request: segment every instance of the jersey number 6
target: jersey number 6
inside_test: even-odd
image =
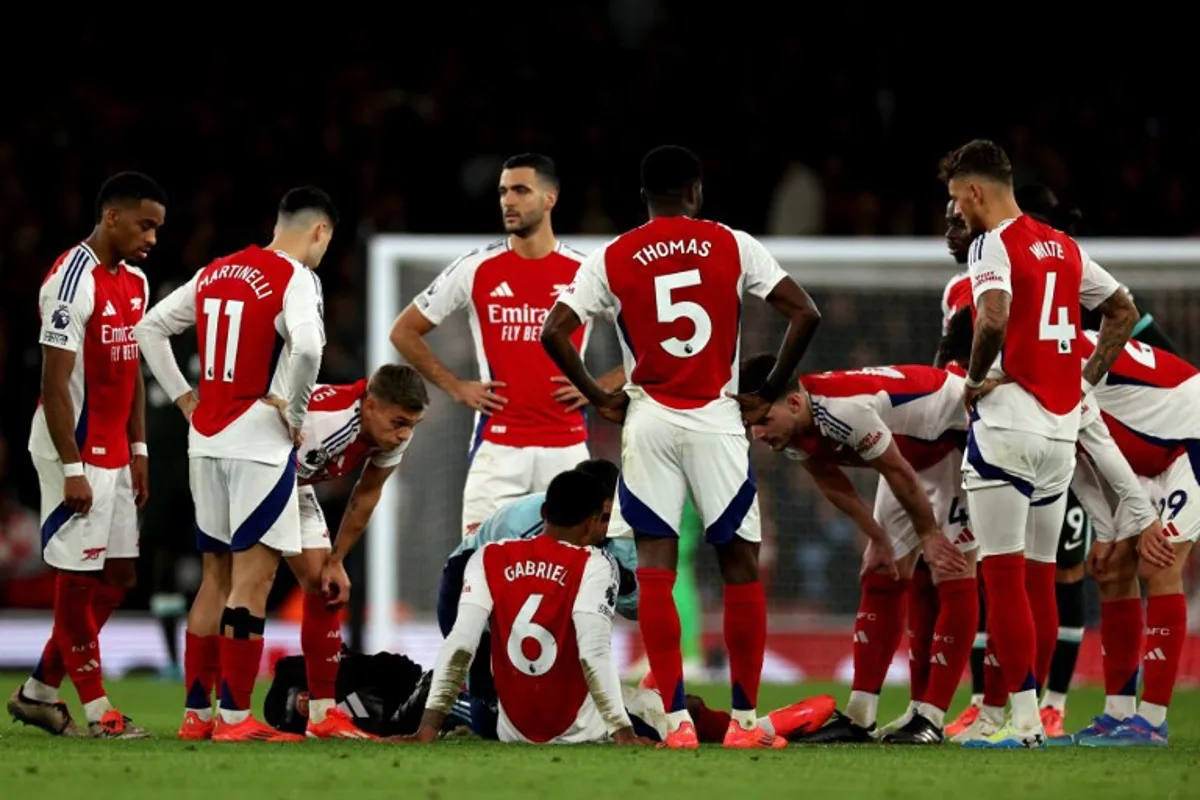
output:
[[[507,642],[507,654],[511,663],[524,673],[531,675],[544,675],[554,666],[558,651],[558,646],[551,631],[532,621],[544,597],[540,594],[532,594],[527,598],[513,622]],[[526,655],[525,642],[531,638],[537,645],[536,657],[531,658]]]
[[[670,323],[685,317],[693,323],[694,331],[690,339],[684,340],[674,337],[660,341],[661,346],[670,354],[678,358],[689,358],[701,352],[711,339],[712,329],[711,319],[703,307],[692,301],[672,302],[671,293],[677,289],[701,285],[701,276],[698,268],[686,271],[662,275],[655,277],[655,289],[657,318],[660,323]]]

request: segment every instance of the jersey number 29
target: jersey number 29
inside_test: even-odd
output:
[[[709,342],[712,334],[712,324],[709,315],[700,304],[690,301],[672,302],[671,293],[677,289],[701,285],[701,276],[698,269],[660,275],[655,278],[655,291],[657,318],[658,322],[667,324],[683,318],[690,320],[695,328],[690,339],[684,340],[674,337],[660,341],[660,345],[671,355],[680,358],[689,358],[700,353]]]
[[[214,361],[217,338],[217,329],[223,317],[229,320],[224,352],[224,364],[221,371],[222,381],[233,382],[237,355],[244,302],[237,300],[224,301],[219,298],[205,298],[203,306],[203,312],[206,318],[206,325],[204,351],[201,355],[205,378],[214,381],[216,372]]]
[[[531,594],[525,601],[513,622],[507,642],[506,650],[510,662],[522,672],[529,675],[545,675],[553,666],[557,657],[558,645],[551,631],[532,621],[544,597],[542,594]],[[536,656],[530,657],[526,655],[525,644],[526,640],[533,640],[536,644]]]

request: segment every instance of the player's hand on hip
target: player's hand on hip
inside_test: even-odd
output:
[[[564,376],[552,376],[551,381],[556,384],[561,384],[552,393],[554,400],[564,405],[564,412],[568,413],[576,411],[588,405],[588,399]]]
[[[175,403],[183,414],[186,420],[190,423],[194,411],[198,403],[198,396],[194,389],[175,399]]]
[[[881,542],[873,539],[868,541],[863,557],[860,577],[876,572],[886,575],[894,580],[899,580],[899,573],[895,561],[893,548],[889,542]]]
[[[936,530],[922,537],[922,550],[926,563],[936,572],[944,574],[958,574],[966,570],[968,565],[966,559],[954,544],[942,534],[940,530]]]
[[[608,394],[602,403],[596,406],[597,412],[605,419],[616,424],[623,424],[627,411],[630,399],[627,393],[622,389]]]
[[[64,478],[64,494],[63,505],[75,513],[86,514],[90,511],[93,500],[92,490],[86,476],[73,476]]]
[[[144,508],[149,496],[148,457],[141,455],[133,455],[130,465],[130,474],[136,508]]]
[[[1094,541],[1087,557],[1087,570],[1097,582],[1103,582],[1107,576],[1109,559],[1113,550],[1113,543],[1105,541]]]
[[[509,400],[495,393],[493,389],[506,387],[507,383],[496,381],[459,381],[452,396],[456,401],[473,410],[489,413],[493,413],[502,409]]]
[[[348,602],[350,596],[351,582],[346,572],[343,564],[339,561],[327,560],[321,571],[321,584],[324,597],[328,606],[333,607],[338,607]]]
[[[1175,549],[1166,536],[1159,521],[1155,519],[1139,536],[1137,550],[1140,557],[1153,566],[1164,569],[1173,566],[1175,559]]]

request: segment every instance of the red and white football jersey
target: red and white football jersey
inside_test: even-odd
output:
[[[145,312],[149,295],[145,273],[122,262],[113,269],[101,264],[87,243],[80,243],[59,257],[49,271],[39,291],[40,344],[73,352],[77,355],[68,386],[75,416],[75,439],[83,462],[99,467],[118,468],[129,464],[131,459],[127,429],[140,368],[139,347],[131,333]],[[46,459],[58,459],[40,399],[32,423],[28,447],[33,454]]]
[[[1082,377],[1076,342],[1080,326],[1080,304],[1094,310],[1120,287],[1114,278],[1088,257],[1071,237],[1024,214],[1000,225],[972,243],[968,264],[975,305],[986,291],[999,290],[1011,295],[1011,302],[1004,345],[988,376],[996,378],[1007,375],[1016,383],[999,387],[976,405],[981,418],[989,427],[1021,430],[1060,440],[1077,440]]]
[[[320,282],[314,272],[284,253],[253,246],[214,261],[153,307],[146,320],[168,335],[177,335],[195,325],[200,363],[199,402],[192,416],[188,455],[284,464],[294,448],[286,426],[275,407],[260,401],[269,394],[287,399],[290,333],[306,325],[314,325],[324,345],[323,313]],[[172,360],[175,375],[157,375],[170,396],[177,397],[189,388]]]
[[[893,441],[915,470],[920,471],[941,462],[949,453],[964,448],[968,421],[962,402],[964,382],[961,377],[947,370],[925,365],[901,365],[826,372],[803,376],[800,383],[809,394],[815,426],[788,454],[800,460],[811,458],[829,459],[848,466],[857,466],[881,456]]]
[[[973,298],[971,280],[969,272],[964,271],[954,275],[948,282],[944,290],[941,303],[943,333],[945,333],[951,320],[961,309],[970,307],[973,311]]]
[[[1105,376],[1091,394],[1114,440],[1136,474],[1146,477],[1157,477],[1186,452],[1186,443],[1200,441],[1200,370],[1173,354],[1131,339]],[[1081,360],[1085,361],[1092,354],[1098,335],[1095,331],[1084,331],[1079,338]]]
[[[490,414],[477,413],[472,449],[482,440],[515,447],[566,447],[586,441],[586,421],[582,411],[567,415],[552,395],[559,386],[550,379],[562,375],[541,344],[541,328],[556,298],[569,287],[584,256],[561,242],[547,257],[533,261],[519,256],[505,239],[466,254],[449,265],[413,302],[432,324],[439,325],[454,312],[466,307],[481,379],[506,383],[495,392],[509,400],[502,409]],[[578,330],[572,340],[581,353],[586,349],[591,325]]]
[[[460,602],[477,605],[490,612],[492,668],[499,704],[498,735],[501,741],[575,743],[603,741],[609,732],[591,696],[581,664],[574,618],[576,614],[603,614],[611,620],[620,583],[615,562],[599,548],[580,548],[543,536],[487,543],[472,556],[466,568]]]
[[[616,317],[631,400],[643,402],[680,427],[723,433],[744,433],[738,404],[725,393],[737,390],[743,291],[765,299],[786,274],[772,255],[753,236],[715,222],[682,216],[658,217],[608,243],[585,260],[571,289],[560,298],[583,320],[608,311]]]
[[[362,439],[361,405],[367,394],[368,380],[363,379],[351,384],[318,384],[311,395],[303,428],[304,439],[297,453],[297,479],[300,486],[325,482],[351,473],[366,460],[383,469],[398,466],[411,438],[392,450],[382,450]]]

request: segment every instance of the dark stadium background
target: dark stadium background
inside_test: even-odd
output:
[[[315,182],[332,193],[344,219],[322,269],[329,339],[321,380],[350,382],[364,374],[364,242],[376,232],[475,233],[498,231],[494,186],[500,160],[513,153],[536,149],[556,158],[565,187],[553,219],[559,233],[614,234],[643,220],[637,193],[637,160],[648,147],[667,141],[691,146],[706,164],[706,214],[757,235],[939,236],[946,193],[935,177],[938,156],[972,136],[991,136],[1007,147],[1021,181],[1042,180],[1084,211],[1084,232],[1112,236],[1193,236],[1200,233],[1193,110],[1173,93],[1166,64],[1130,66],[1103,54],[1083,68],[1022,56],[1019,43],[1006,51],[972,50],[968,31],[897,16],[886,36],[873,13],[850,4],[816,14],[752,3],[739,18],[678,0],[614,0],[594,3],[388,7],[339,14],[330,6],[263,10],[260,22],[223,15],[178,22],[118,18],[77,26],[29,26],[0,58],[8,80],[0,127],[0,607],[47,606],[37,553],[20,555],[17,528],[38,506],[37,484],[25,447],[39,382],[36,289],[53,258],[92,229],[93,198],[102,179],[120,169],[141,169],[161,181],[170,196],[167,223],[146,268],[157,298],[213,257],[268,238],[278,197],[292,185]],[[141,585],[125,608],[147,608],[153,591],[187,590],[194,579],[184,431],[172,406],[150,406],[152,497],[143,528]],[[853,543],[828,533],[836,558],[823,600],[830,611],[852,610],[857,597]],[[786,174],[810,177],[814,213],[780,222],[773,214],[773,197]],[[910,328],[887,329],[894,350],[912,350]],[[338,520],[349,483],[335,487],[325,513]],[[285,576],[273,597],[278,604],[292,583]],[[832,514],[821,515],[831,530],[840,529]],[[894,26],[917,25],[911,37]]]

